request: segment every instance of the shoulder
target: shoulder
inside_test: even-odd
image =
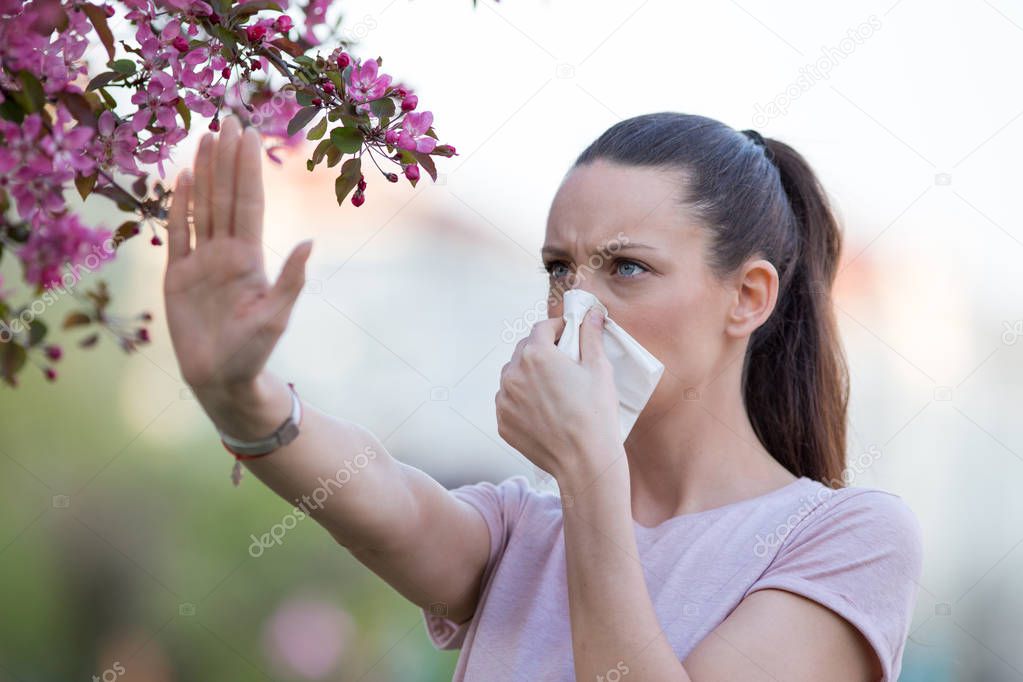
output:
[[[884,672],[883,680],[897,679],[901,658],[913,613],[923,563],[923,549],[920,524],[916,515],[900,496],[875,488],[853,487],[832,490],[816,483],[815,504],[791,526],[762,574],[746,591],[746,595],[765,589],[783,590],[808,598],[830,609],[856,627],[876,651]]]
[[[836,545],[833,549],[845,554],[860,553],[864,560],[884,554],[899,560],[907,574],[915,577],[919,575],[923,551],[921,527],[917,516],[901,496],[880,489],[865,487],[849,487],[832,490],[821,484],[816,484],[819,488],[817,498],[819,502],[793,529],[791,534],[781,544],[779,555],[794,548],[809,545]]]

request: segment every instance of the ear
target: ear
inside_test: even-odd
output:
[[[768,260],[756,259],[747,262],[738,272],[734,280],[734,290],[732,296],[732,304],[727,313],[725,331],[728,335],[735,337],[748,337],[769,318],[776,304],[779,286],[779,277],[776,269]]]

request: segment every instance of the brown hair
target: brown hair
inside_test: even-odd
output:
[[[847,408],[849,393],[848,371],[830,298],[843,238],[824,190],[807,161],[789,145],[763,137],[764,145],[715,119],[668,111],[632,117],[610,127],[575,160],[574,167],[599,159],[635,166],[647,166],[679,171],[685,180],[681,200],[712,233],[709,265],[719,278],[733,272],[752,256],[764,257],[778,269],[780,283],[778,300],[770,318],[751,335],[743,365],[742,392],[751,424],[767,451],[793,474],[812,478],[831,487],[842,487],[845,464]]]

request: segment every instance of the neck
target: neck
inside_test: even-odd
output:
[[[763,494],[792,482],[796,477],[774,459],[756,436],[745,409],[740,388],[742,362],[731,363],[702,385],[685,387],[676,377],[666,372],[661,381],[668,382],[668,398],[644,411],[624,444],[628,456],[633,516],[641,525],[652,526],[676,515],[702,511]]]

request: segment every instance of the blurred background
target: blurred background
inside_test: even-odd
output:
[[[307,173],[302,152],[264,169],[269,191],[266,253],[272,277],[297,241],[314,238],[307,285],[271,366],[319,408],[365,425],[397,456],[450,486],[535,471],[496,434],[493,400],[501,368],[530,324],[545,317],[545,280],[539,256],[549,204],[575,155],[610,125],[634,115],[667,109],[702,114],[785,141],[809,157],[845,224],[846,244],[834,299],[853,378],[849,451],[854,483],[901,494],[921,519],[927,556],[901,680],[1023,680],[1023,452],[1023,227],[1018,201],[1023,172],[1023,92],[1009,67],[1023,59],[1023,6],[1010,0],[813,2],[628,0],[599,4],[577,0],[447,0],[339,2],[358,56],[383,56],[383,70],[415,88],[442,141],[457,146],[460,156],[437,160],[441,176],[414,189],[371,175],[364,207],[336,206],[330,169]],[[118,311],[154,313],[153,343],[126,357],[106,338],[91,352],[68,352],[55,385],[26,373],[20,389],[0,388],[0,680],[450,680],[457,653],[432,650],[419,611],[344,552],[310,519],[294,522],[281,542],[252,557],[252,542],[294,510],[248,475],[237,490],[229,482],[232,461],[179,376],[163,320],[161,286],[164,252],[139,238],[99,275],[110,281]],[[97,198],[85,209],[92,222],[116,228],[118,214]],[[170,177],[191,161],[195,139],[183,143]]]

